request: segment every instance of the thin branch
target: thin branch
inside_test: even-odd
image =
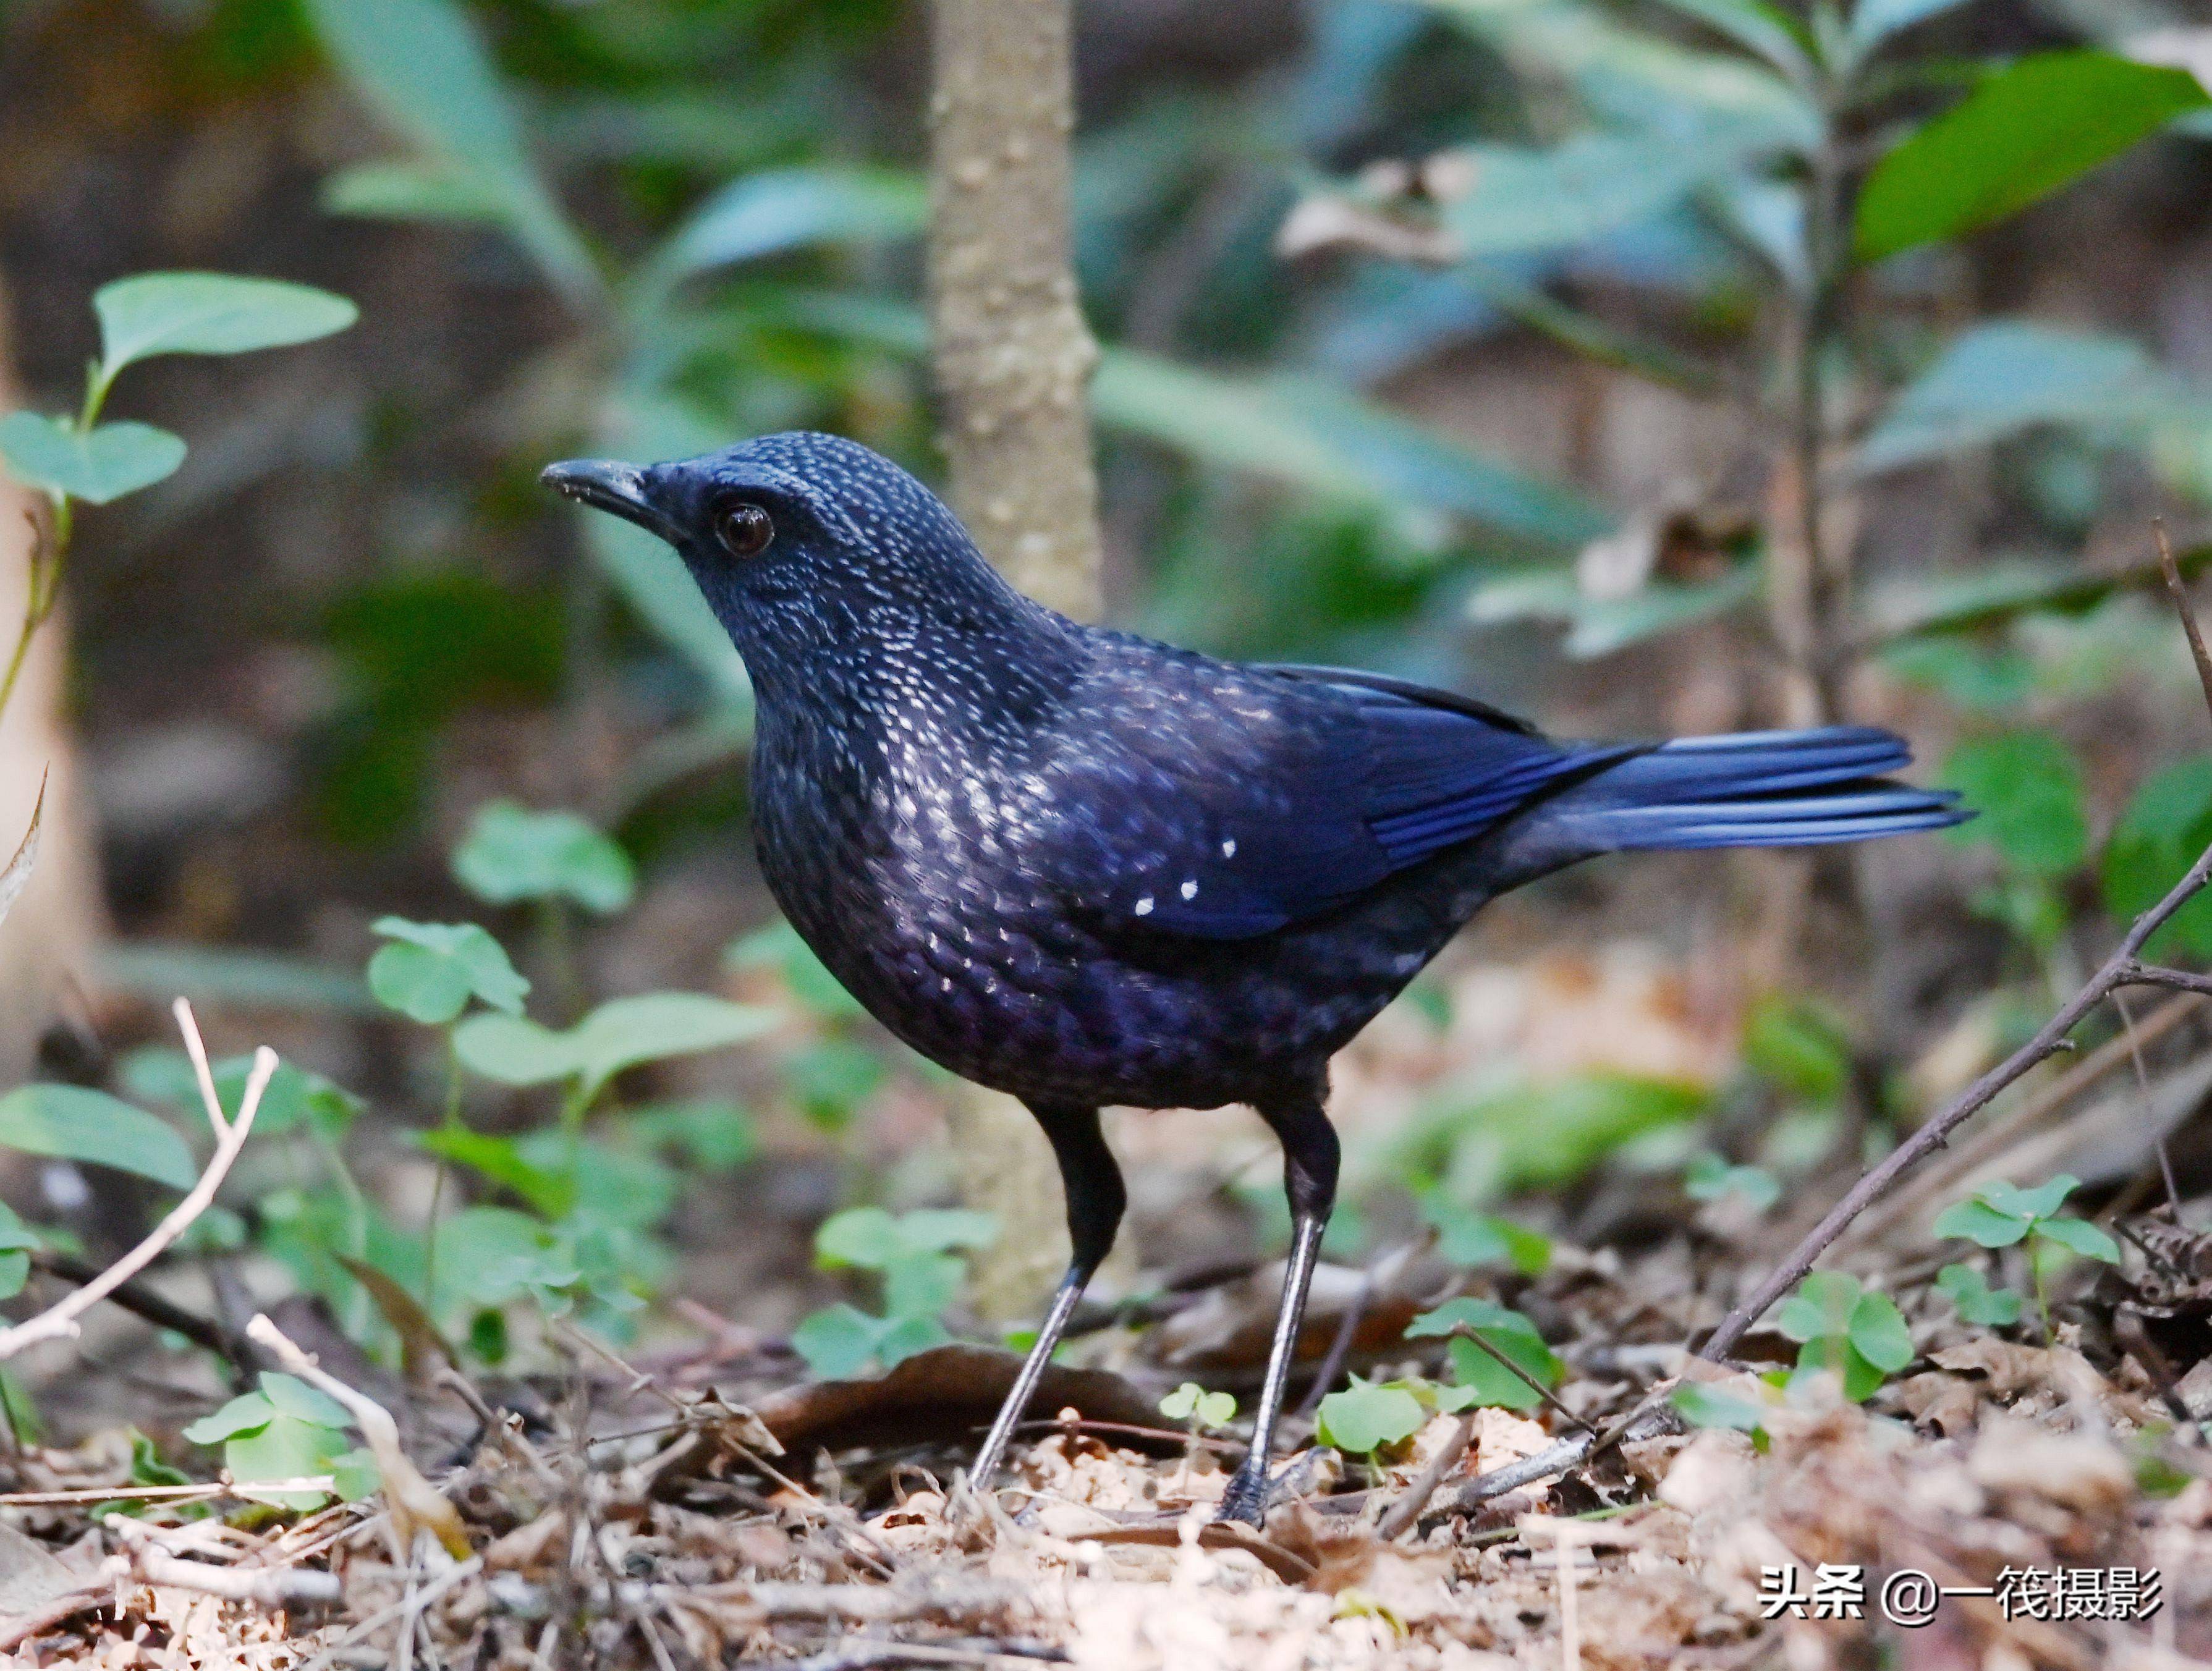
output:
[[[1595,1437],[1599,1431],[1594,1425],[1559,1400],[1554,1393],[1474,1328],[1462,1327],[1454,1332],[1455,1337],[1468,1339],[1532,1390],[1544,1404],[1571,1423]]]
[[[2174,556],[2162,518],[2153,518],[2153,527],[2160,567],[2169,592],[2179,615],[2209,708],[2212,711],[2212,653],[2209,652]]]
[[[247,1338],[270,1350],[286,1370],[313,1385],[343,1407],[360,1428],[380,1469],[384,1496],[400,1551],[412,1551],[416,1529],[428,1530],[457,1560],[468,1558],[471,1547],[464,1524],[451,1502],[422,1475],[402,1448],[396,1421],[383,1406],[329,1373],[310,1355],[283,1334],[265,1315],[257,1315],[247,1326]]]
[[[1376,1526],[1376,1538],[1389,1543],[1413,1525],[1444,1477],[1462,1461],[1472,1443],[1480,1412],[1471,1409],[1462,1413],[1455,1428],[1403,1494],[1394,1502]]]
[[[181,1308],[154,1291],[133,1282],[117,1285],[108,1295],[110,1302],[155,1327],[174,1333],[227,1359],[240,1372],[255,1368],[250,1350],[221,1324]],[[96,1280],[100,1274],[99,1268],[66,1255],[40,1249],[28,1255],[33,1268],[60,1280],[82,1285]]]
[[[80,1331],[76,1318],[145,1268],[208,1208],[243,1147],[269,1082],[278,1063],[275,1054],[264,1047],[257,1053],[236,1121],[228,1123],[207,1080],[202,1083],[209,1118],[219,1135],[216,1149],[198,1183],[142,1242],[93,1280],[35,1316],[0,1333],[0,1361],[41,1340],[74,1336]],[[205,1051],[188,1003],[179,998],[174,1010],[188,1048],[199,1061]]]

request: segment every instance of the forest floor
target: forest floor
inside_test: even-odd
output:
[[[1753,1332],[1733,1366],[1703,1365],[1683,1351],[1715,1318],[1712,1296],[1788,1243],[1720,1214],[1637,1260],[1559,1245],[1541,1277],[1468,1278],[1410,1244],[1377,1265],[1325,1274],[1309,1344],[1318,1358],[1340,1346],[1374,1376],[1434,1366],[1437,1343],[1402,1340],[1407,1319],[1445,1293],[1497,1296],[1539,1320],[1568,1368],[1553,1402],[1532,1413],[1443,1413],[1370,1463],[1296,1443],[1263,1533],[1208,1524],[1238,1444],[1176,1431],[1157,1412],[1159,1392],[1193,1362],[1227,1363],[1264,1319],[1275,1273],[1249,1269],[1190,1295],[1173,1325],[1120,1334],[1118,1369],[1054,1370],[1030,1439],[988,1503],[946,1491],[1017,1361],[993,1347],[941,1346],[875,1380],[805,1385],[780,1342],[678,1302],[696,1335],[625,1362],[556,1324],[546,1340],[564,1374],[480,1385],[431,1360],[371,1383],[463,1532],[450,1554],[386,1493],[300,1516],[204,1515],[219,1487],[133,1486],[129,1433],[15,1455],[0,1559],[0,1637],[21,1663],[201,1667],[704,1665],[762,1659],[828,1668],[1058,1663],[1100,1668],[1787,1666],[2174,1667],[2212,1658],[2212,1455],[2195,1423],[2212,1410],[2212,1237],[2174,1229],[2165,1211],[2118,1223],[2128,1263],[2054,1297],[2051,1333],[2033,1309],[2008,1331],[1964,1325],[1894,1237],[1872,1254],[1908,1320],[1913,1361],[1859,1405],[1824,1380],[1779,1402],[1759,1377],[1796,1357],[1781,1333]],[[141,1499],[137,1520],[92,1513],[118,1497]],[[2197,1362],[2178,1384],[2142,1365]],[[1678,1376],[1703,1385],[1686,1402],[1666,1395]],[[1517,1486],[1532,1455],[1559,1466]]]

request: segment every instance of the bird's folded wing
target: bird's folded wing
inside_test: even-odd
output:
[[[1103,927],[1136,934],[1231,940],[1260,936],[1343,906],[1398,872],[1481,835],[1533,801],[1636,749],[1559,744],[1468,700],[1366,675],[1299,667],[1282,670],[1283,702],[1188,703],[1172,726],[1150,727],[1123,749],[1077,750],[1060,771],[1055,799],[1065,811],[1054,837],[1053,866],[1066,895]]]

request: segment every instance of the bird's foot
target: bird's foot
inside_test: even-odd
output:
[[[1261,1526],[1271,1483],[1265,1473],[1248,1467],[1241,1467],[1229,1484],[1214,1517],[1216,1522],[1243,1522],[1256,1528]]]

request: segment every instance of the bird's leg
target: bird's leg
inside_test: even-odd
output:
[[[1280,1303],[1248,1456],[1225,1492],[1217,1518],[1260,1525],[1267,1504],[1275,1428],[1302,1329],[1304,1311],[1319,1247],[1333,1207],[1340,1163],[1340,1145],[1316,1093],[1291,1103],[1261,1109],[1284,1144],[1285,1188],[1292,1213],[1293,1236]]]
[[[1030,1105],[1053,1146],[1062,1176],[1073,1249],[1072,1261],[1012,1390],[1002,1405],[970,1471],[969,1480],[976,1490],[988,1490],[1041,1376],[1087,1283],[1112,1247],[1127,1201],[1121,1172],[1101,1133],[1097,1109],[1089,1106]]]

